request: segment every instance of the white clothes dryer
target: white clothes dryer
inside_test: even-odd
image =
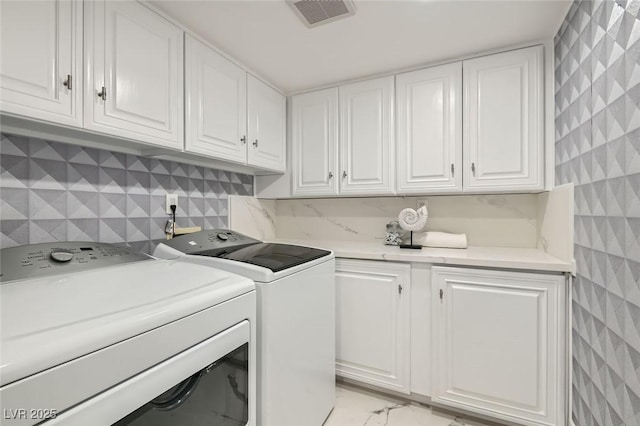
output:
[[[23,246],[0,250],[0,396],[3,425],[107,425],[255,425],[256,405],[255,285],[250,279],[219,270],[179,261],[159,260],[126,247],[90,242],[70,242]]]

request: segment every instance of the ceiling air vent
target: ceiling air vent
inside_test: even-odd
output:
[[[350,0],[287,0],[287,2],[294,11],[307,27],[311,28],[320,25],[351,16],[355,13],[355,4]]]

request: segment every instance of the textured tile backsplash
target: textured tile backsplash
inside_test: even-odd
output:
[[[640,0],[620,1],[582,1],[573,4],[555,39],[556,70],[556,183],[575,182],[575,255],[578,271],[573,290],[573,363],[573,420],[577,426],[604,425],[640,426],[640,19]]]
[[[253,195],[253,180],[252,176],[95,149],[5,134],[0,134],[0,248],[32,243],[72,240],[99,241],[113,243],[127,243],[144,251],[153,250],[156,241],[164,238],[164,229],[168,216],[165,212],[165,193],[178,193],[177,223],[179,227],[200,226],[204,228],[227,227],[228,195]]]

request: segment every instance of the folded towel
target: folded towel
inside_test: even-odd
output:
[[[401,211],[398,217],[398,221],[402,229],[409,231],[419,231],[423,229],[426,224],[428,214],[426,206],[422,206],[417,212],[413,209],[407,208]]]
[[[426,247],[451,248],[466,248],[468,247],[466,234],[456,234],[440,232],[426,232],[414,235],[414,243]]]

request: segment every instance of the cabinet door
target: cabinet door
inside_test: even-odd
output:
[[[185,38],[185,80],[186,110],[185,147],[187,151],[245,164],[247,159],[246,132],[247,119],[246,100],[246,72],[219,54],[187,34]]]
[[[434,267],[432,271],[433,345],[435,349],[432,367],[433,383],[432,400],[437,403],[499,418],[521,424],[564,425],[564,335],[561,331],[564,326],[564,276],[552,275],[442,267]]]
[[[462,185],[462,64],[460,62],[398,75],[396,77],[397,128],[398,159],[397,164],[397,193],[418,193],[461,192]]]
[[[285,97],[253,76],[248,74],[247,88],[248,92],[248,134],[250,146],[248,150],[248,164],[275,171],[284,172],[286,168],[286,134],[285,130],[286,110],[286,101]]]
[[[464,192],[497,191],[523,191],[540,190],[544,189],[543,156],[543,56],[542,45],[464,61],[464,100],[465,104],[464,123]]]
[[[82,1],[53,0],[49,1],[0,1],[0,37],[2,41],[0,52],[0,111],[75,126],[81,127],[81,111],[82,77],[81,73],[82,43]]]
[[[404,393],[410,393],[410,266],[406,264],[371,261],[337,259],[336,264],[336,371],[339,376]]]
[[[134,139],[156,145],[181,149],[183,145],[183,34],[180,29],[138,2],[100,0],[85,2],[85,53],[86,73],[84,126],[90,129],[126,138]]]
[[[393,103],[394,81],[392,76],[340,86],[340,113],[341,161],[340,190],[341,194],[355,195],[394,194],[393,178],[395,166],[393,127]]]
[[[292,155],[293,195],[301,196],[336,195],[338,190],[337,176],[338,107],[338,88],[332,88],[324,90],[297,95],[292,97]]]

